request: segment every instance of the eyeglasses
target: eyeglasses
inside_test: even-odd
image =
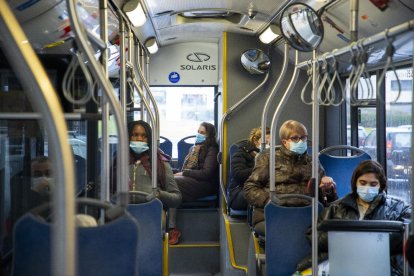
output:
[[[308,137],[308,135],[304,135],[302,136],[293,136],[288,138],[288,140],[290,140],[296,143],[300,141],[299,140],[303,141],[303,142],[307,141]]]

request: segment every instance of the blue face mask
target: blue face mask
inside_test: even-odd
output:
[[[206,136],[202,134],[198,133],[197,132],[196,139],[195,143],[197,144],[202,143],[206,140]]]
[[[303,141],[296,142],[290,141],[290,151],[294,152],[301,155],[302,154],[306,152],[307,148],[307,143]]]
[[[133,152],[137,154],[140,154],[150,149],[147,143],[146,142],[136,141],[130,141],[130,147]]]
[[[379,187],[361,186],[357,185],[357,191],[358,195],[363,201],[368,202],[372,202],[379,193]]]

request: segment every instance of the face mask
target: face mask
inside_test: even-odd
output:
[[[49,177],[35,177],[31,179],[31,189],[38,192],[44,192],[53,190],[54,186],[54,183],[53,178]]]
[[[265,147],[265,149],[269,149],[270,148],[270,144],[266,144]]]
[[[290,141],[290,151],[294,152],[301,155],[302,154],[306,152],[307,148],[307,143],[302,141],[300,141],[296,143],[292,141]]]
[[[361,186],[357,185],[357,192],[359,196],[363,201],[368,202],[372,202],[378,194],[379,192],[379,187]]]
[[[137,154],[140,154],[150,149],[147,143],[146,142],[136,141],[130,141],[130,147],[133,152]]]
[[[197,144],[202,143],[206,140],[206,136],[198,133],[197,132],[196,139],[195,143]]]

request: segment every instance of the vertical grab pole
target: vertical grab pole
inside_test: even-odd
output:
[[[121,206],[126,206],[128,203],[128,160],[127,162],[128,146],[127,141],[128,141],[126,125],[122,119],[122,114],[120,106],[115,97],[112,85],[106,76],[103,68],[96,60],[92,49],[89,44],[85,31],[79,21],[79,20],[76,8],[76,2],[73,0],[68,0],[67,3],[69,16],[72,28],[75,34],[75,37],[78,47],[83,50],[88,60],[88,65],[93,74],[98,81],[99,84],[105,94],[109,104],[111,106],[117,127],[119,139],[119,150],[117,153],[117,158],[121,173],[120,173],[119,177],[120,203]]]
[[[153,124],[153,139],[155,138],[157,146],[158,147],[160,143],[160,136],[159,138],[160,132],[160,127],[159,110],[155,99],[152,94],[148,83],[145,77],[141,68],[140,62],[136,59],[134,64],[136,69],[140,77],[141,81],[145,88],[153,107],[154,111],[155,120],[155,124]],[[135,46],[136,48],[139,44],[137,40],[135,40]]]
[[[315,181],[314,186],[315,194],[312,201],[312,271],[313,275],[318,275],[318,240],[317,236],[318,208],[318,204],[319,176],[319,162],[318,158],[319,140],[319,100],[318,96],[317,59],[317,53],[315,49],[313,52],[313,60],[312,87],[313,102],[312,105],[312,149],[312,177]]]
[[[230,120],[232,115],[240,108],[252,98],[256,93],[267,81],[269,76],[269,72],[267,72],[265,77],[263,81],[255,88],[244,97],[238,102],[227,110],[225,114],[223,116],[220,125],[220,133],[219,131],[220,139],[219,137],[220,145],[220,149],[219,149],[222,157],[223,159],[224,141],[224,126],[226,121]],[[227,206],[227,200],[226,193],[224,185],[223,160],[220,163],[220,186]]]
[[[106,96],[103,96],[104,102],[103,100],[102,115],[103,119],[102,126],[102,133],[103,167],[101,173],[102,178],[101,185],[100,198],[108,202],[110,198],[109,188],[110,170],[109,141],[108,137],[109,135],[108,131],[109,113],[109,104],[105,102]],[[107,0],[99,0],[100,18],[100,38],[106,43],[108,35],[107,16],[108,14],[107,9]],[[108,51],[106,46],[101,52],[100,60],[106,79],[108,76],[108,68],[107,64],[108,60]],[[120,175],[120,170],[118,168],[117,177]],[[103,118],[107,118],[106,120]]]
[[[265,148],[266,144],[266,125],[267,115],[269,111],[270,105],[277,91],[281,84],[287,70],[289,57],[288,56],[288,45],[285,41],[284,46],[284,61],[282,66],[282,70],[280,74],[278,79],[273,87],[267,100],[266,101],[262,115],[261,122],[261,128],[262,132],[261,139],[261,150],[262,152]]]
[[[150,105],[146,98],[143,90],[137,81],[136,75],[136,71],[140,71],[139,67],[137,65],[138,61],[137,57],[139,57],[138,52],[140,48],[139,44],[136,40],[134,47],[129,51],[134,51],[135,61],[132,67],[133,72],[132,77],[133,82],[141,97],[141,101],[147,109],[147,113],[151,122],[152,128],[152,138],[151,145],[152,149],[151,154],[151,170],[152,186],[154,194],[157,188],[157,153],[159,142],[159,135],[157,126],[159,123],[159,119],[158,108],[156,108],[156,104],[154,99],[154,114],[151,109]],[[145,79],[142,79],[143,75],[141,71],[140,77],[141,77],[141,81],[146,83]],[[147,90],[148,94],[151,95],[151,100],[153,98],[149,90]]]
[[[299,52],[295,49],[295,64],[294,71],[287,89],[285,93],[279,103],[273,116],[271,123],[271,135],[270,148],[269,165],[269,169],[270,199],[272,200],[273,196],[275,193],[275,152],[275,139],[277,131],[276,126],[283,108],[290,96],[296,83],[298,76],[298,70],[297,66],[299,58]],[[286,51],[284,56],[288,56],[288,52]],[[262,135],[262,137],[266,135]]]
[[[351,42],[356,42],[358,39],[358,20],[359,4],[359,0],[351,0],[350,3],[350,34]]]
[[[118,11],[119,25],[120,47],[120,101],[124,123],[126,124],[127,122],[127,99],[126,72],[126,49],[125,44],[126,40],[125,29],[125,24],[124,20],[120,11]]]
[[[35,109],[41,112],[50,142],[51,150],[54,154],[54,159],[52,165],[57,183],[62,184],[56,186],[52,197],[55,213],[53,217],[53,221],[51,241],[52,247],[51,246],[52,275],[60,275],[63,271],[68,275],[76,275],[75,263],[76,239],[74,217],[75,210],[74,197],[74,170],[72,153],[67,141],[67,126],[63,115],[63,111],[56,95],[57,94],[37,56],[6,1],[0,1],[0,30],[3,49],[11,65],[18,76],[25,90],[31,92],[26,94]]]

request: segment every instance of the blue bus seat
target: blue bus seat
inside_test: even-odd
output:
[[[168,138],[161,136],[160,137],[160,144],[159,146],[162,151],[171,157],[172,155],[172,143]]]
[[[352,146],[344,145],[339,145],[337,146],[333,146],[323,149],[319,154],[319,161],[328,176],[332,177],[336,183],[336,187],[338,196],[340,198],[351,192],[351,180],[354,169],[364,160],[369,160],[372,158],[367,153],[360,149]],[[330,154],[335,151],[350,151],[356,153],[356,154],[348,156],[340,156]]]
[[[163,209],[161,201],[155,198],[148,202],[137,204],[129,204],[127,208],[128,212],[138,221],[140,229],[139,245],[138,252],[138,275],[163,275],[163,237],[164,235],[162,227],[162,215]],[[118,275],[124,275],[123,273]]]
[[[306,237],[306,232],[312,223],[312,206],[292,207],[281,206],[272,201],[265,206],[265,222],[266,232],[265,243],[266,275],[292,275],[296,270],[297,263],[311,252],[311,247],[309,242]],[[303,197],[303,195],[286,195],[286,197]],[[319,213],[324,208],[319,202]]]
[[[137,222],[127,213],[104,225],[96,227],[87,227],[77,228],[77,276],[87,275],[137,275],[137,253],[139,230]],[[17,276],[36,275],[51,275],[51,224],[46,222],[41,218],[29,213],[19,219],[14,228],[14,245],[13,268],[13,275]],[[62,274],[66,273],[62,270]]]
[[[177,143],[178,157],[177,169],[180,171],[181,171],[185,158],[189,152],[192,146],[194,145],[195,141],[195,135],[191,135],[183,138]]]

